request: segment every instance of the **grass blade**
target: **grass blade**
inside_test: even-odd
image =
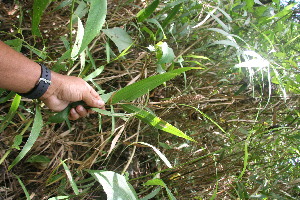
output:
[[[32,147],[39,135],[43,125],[42,116],[40,110],[40,109],[37,105],[36,107],[36,112],[32,129],[28,139],[23,148],[19,154],[14,160],[10,166],[8,167],[8,171],[9,170],[19,162],[28,152]]]
[[[72,188],[75,194],[78,195],[79,193],[78,187],[77,186],[73,178],[69,168],[68,167],[64,162],[63,160],[62,163],[62,164],[66,173]]]
[[[107,10],[107,0],[91,0],[91,3],[87,20],[84,32],[84,37],[81,44],[81,47],[78,53],[79,55],[88,45],[99,33],[105,21]]]
[[[10,122],[13,117],[15,114],[19,106],[21,98],[22,97],[17,94],[16,94],[12,103],[10,109],[8,113],[1,124],[0,125],[0,133],[5,129]]]
[[[199,69],[201,68],[193,67],[185,67],[168,72],[161,74],[149,77],[140,81],[130,85],[123,88],[118,91],[112,96],[111,101],[112,104],[120,102],[121,100],[126,101],[131,101],[147,93],[158,86],[169,80],[186,71],[193,69]]]
[[[42,36],[39,29],[39,26],[41,18],[45,10],[49,4],[52,0],[34,0],[33,9],[32,27],[32,34],[40,37]]]
[[[151,147],[155,152],[162,160],[169,168],[172,168],[172,166],[168,159],[166,158],[164,154],[163,154],[155,147],[147,143],[143,142],[135,142],[137,143]]]
[[[196,142],[195,140],[188,136],[178,129],[167,122],[154,115],[147,111],[141,109],[135,106],[127,104],[121,104],[121,108],[122,106],[124,110],[130,113],[135,113],[135,117],[148,124],[156,128],[172,134],[185,139]]]
[[[150,15],[154,12],[157,7],[159,3],[159,0],[156,0],[154,1],[147,7],[143,9],[137,13],[137,18],[139,22],[142,22],[149,17],[150,17]]]
[[[25,186],[19,177],[20,176],[15,175],[15,177],[16,177],[24,192],[27,200],[30,200],[31,199],[29,194]]]

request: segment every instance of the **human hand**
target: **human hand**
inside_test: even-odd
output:
[[[56,112],[59,112],[65,109],[70,103],[80,101],[84,101],[88,106],[93,107],[104,109],[104,103],[100,96],[87,82],[82,79],[78,77],[62,75],[51,71],[51,84],[46,92],[40,99],[44,102],[47,107]],[[89,113],[93,113],[93,111],[89,109],[89,110],[85,109],[81,104],[70,110],[69,117],[70,120],[75,120],[81,117],[86,117]]]

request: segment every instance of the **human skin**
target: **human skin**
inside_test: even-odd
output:
[[[104,103],[100,96],[89,84],[79,77],[64,75],[51,71],[51,84],[46,92],[39,99],[44,102],[47,107],[56,112],[62,111],[65,108],[72,102],[83,101],[89,106],[104,109]],[[41,69],[40,65],[29,59],[20,53],[14,50],[0,40],[0,88],[13,91],[19,93],[26,93],[33,89],[37,83],[41,75]],[[69,120],[75,120],[81,117],[86,117],[88,114],[93,112],[84,108],[84,107],[80,105],[71,109],[69,115]]]

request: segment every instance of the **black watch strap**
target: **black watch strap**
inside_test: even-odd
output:
[[[51,73],[50,69],[49,69],[42,64],[40,64],[41,68],[41,76],[38,82],[34,88],[32,90],[27,93],[20,93],[18,94],[24,97],[31,99],[37,99],[41,97],[47,90],[51,83]]]

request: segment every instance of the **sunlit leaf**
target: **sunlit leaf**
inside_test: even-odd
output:
[[[141,109],[135,106],[127,104],[121,104],[122,108],[126,111],[130,113],[134,113],[136,118],[137,118],[146,123],[156,128],[164,131],[191,141],[194,141],[195,143],[195,140],[188,136],[178,129],[167,122],[163,120],[151,113],[147,111]]]
[[[166,73],[153,76],[147,78],[130,85],[123,88],[118,91],[113,95],[111,99],[111,103],[117,103],[123,100],[124,101],[131,101],[147,93],[155,88],[160,85],[169,80],[186,71],[193,69],[200,69],[196,67],[184,67],[186,68],[182,68],[167,72]]]
[[[170,63],[174,60],[175,56],[172,48],[170,48],[166,42],[164,42],[160,45],[163,55],[162,53],[162,57],[158,60],[157,64],[163,64]]]
[[[71,186],[75,194],[78,195],[79,193],[78,187],[77,186],[74,180],[70,170],[67,165],[66,165],[64,161],[62,161],[62,164],[66,173]]]

